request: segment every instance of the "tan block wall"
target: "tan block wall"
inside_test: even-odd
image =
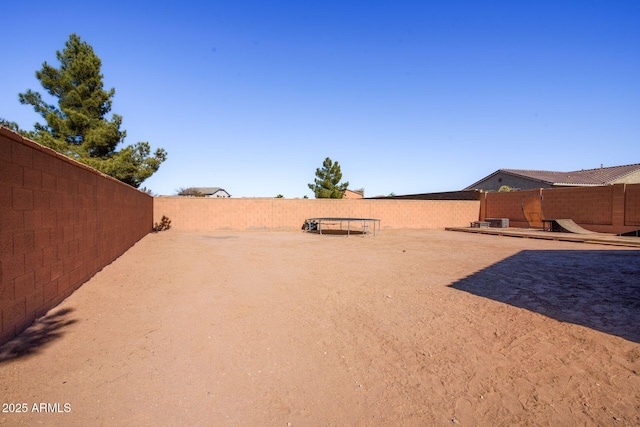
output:
[[[305,219],[315,217],[360,217],[381,219],[381,228],[397,228],[420,229],[468,226],[471,221],[477,220],[480,206],[480,201],[389,200],[371,199],[288,199],[266,198],[218,199],[171,197],[155,197],[154,202],[154,221],[158,223],[163,215],[171,219],[173,229],[184,231],[238,230],[294,230],[301,229]]]
[[[524,215],[522,207],[522,201],[524,197],[532,197],[540,195],[540,189],[530,190],[507,192],[496,192],[486,193],[486,209],[484,218],[508,218],[510,227],[528,227],[528,222]]]
[[[98,271],[119,256],[151,230],[153,214],[153,198],[146,194],[22,137],[4,128],[0,128],[0,343],[5,342],[60,302]]]
[[[612,207],[614,186],[601,186],[597,187],[584,187],[545,189],[543,193],[543,203],[544,213],[547,218],[568,218],[573,219],[576,223],[586,225],[612,225]]]
[[[498,193],[486,193],[484,202],[487,207],[483,209],[482,218],[491,217],[509,218],[511,227],[529,227],[522,211],[522,201],[524,197],[542,194],[542,211],[545,219],[558,219],[565,218],[572,219],[578,224],[592,231],[611,233],[622,233],[638,229],[640,225],[640,184],[617,184],[608,186],[586,187],[549,188],[534,190]]]
[[[635,226],[636,228],[640,228],[640,184],[627,184],[626,186],[624,208],[624,217],[625,225],[630,226]]]

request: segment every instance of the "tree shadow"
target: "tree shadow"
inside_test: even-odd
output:
[[[74,319],[68,319],[68,315],[75,310],[71,308],[64,308],[47,314],[39,318],[31,325],[26,329],[15,337],[0,347],[0,363],[11,361],[11,360],[36,354],[42,350],[47,344],[63,335],[62,329],[78,321]]]
[[[603,250],[523,251],[449,285],[453,288],[522,308],[565,322],[573,323],[640,343],[640,265],[640,251]]]

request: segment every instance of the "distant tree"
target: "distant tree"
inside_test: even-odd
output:
[[[510,187],[506,185],[502,185],[499,189],[498,192],[508,192],[512,191],[511,187]]]
[[[149,142],[139,142],[117,151],[116,147],[125,140],[126,131],[120,129],[122,117],[113,113],[110,119],[105,118],[111,110],[112,99],[116,92],[113,88],[105,92],[103,86],[103,76],[100,71],[101,61],[90,45],[80,39],[79,35],[71,34],[62,51],[57,51],[56,55],[61,67],[55,68],[44,62],[41,70],[36,72],[36,76],[46,91],[53,97],[58,99],[58,106],[47,104],[39,93],[28,90],[18,96],[22,104],[33,106],[34,110],[42,116],[46,123],[35,123],[35,130],[31,135],[32,139],[59,152],[77,160],[132,186],[137,188],[146,179],[156,172],[168,154],[162,149],[157,149],[152,155]]]
[[[275,198],[283,198],[285,197],[281,194],[277,194],[279,195],[275,196]]]
[[[181,188],[177,190],[177,195],[181,196],[196,197],[205,197],[205,194],[193,187],[189,187],[187,188]]]
[[[139,190],[150,195],[154,197],[158,195],[155,193],[150,189],[146,187],[140,187]]]
[[[304,194],[303,199],[308,199],[308,197],[309,196],[305,195]]]
[[[309,188],[313,190],[316,198],[335,198],[340,199],[344,197],[344,191],[348,188],[349,182],[339,183],[342,179],[342,175],[339,163],[336,161],[335,163],[328,157],[324,160],[322,168],[316,168],[316,178],[313,184],[308,184]]]
[[[394,197],[397,195],[393,192],[389,193],[388,197]]]

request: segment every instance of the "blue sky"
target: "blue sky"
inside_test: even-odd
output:
[[[639,0],[438,1],[233,1],[195,2],[68,2],[13,2],[3,5],[3,24],[0,28],[3,61],[0,83],[0,116],[29,129],[42,118],[18,101],[18,94],[30,89],[45,93],[34,75],[44,61],[57,66],[56,53],[74,31],[90,44],[102,61],[105,88],[116,88],[112,112],[122,116],[127,145],[143,140],[168,151],[168,159],[144,185],[159,194],[174,194],[179,187],[218,185],[236,197],[314,197],[308,186],[326,156],[339,162],[351,189],[364,188],[367,196],[460,190],[500,168],[567,171],[640,162],[640,24]]]

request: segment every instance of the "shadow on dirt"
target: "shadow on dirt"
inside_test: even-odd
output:
[[[76,322],[76,320],[67,318],[74,310],[70,308],[66,308],[49,313],[38,319],[26,329],[7,343],[0,347],[0,363],[7,362],[19,358],[35,354],[42,350],[50,342],[61,337],[63,333],[62,329]]]
[[[307,230],[306,232],[308,233],[321,235],[338,236],[342,236],[357,235],[361,236],[366,235],[374,235],[369,232],[365,232],[361,230],[351,230],[329,229],[325,229],[323,228],[321,232],[318,230]]]
[[[596,250],[572,251],[523,251],[448,286],[453,288],[529,310],[563,322],[570,322],[640,343],[640,257],[640,251]]]

